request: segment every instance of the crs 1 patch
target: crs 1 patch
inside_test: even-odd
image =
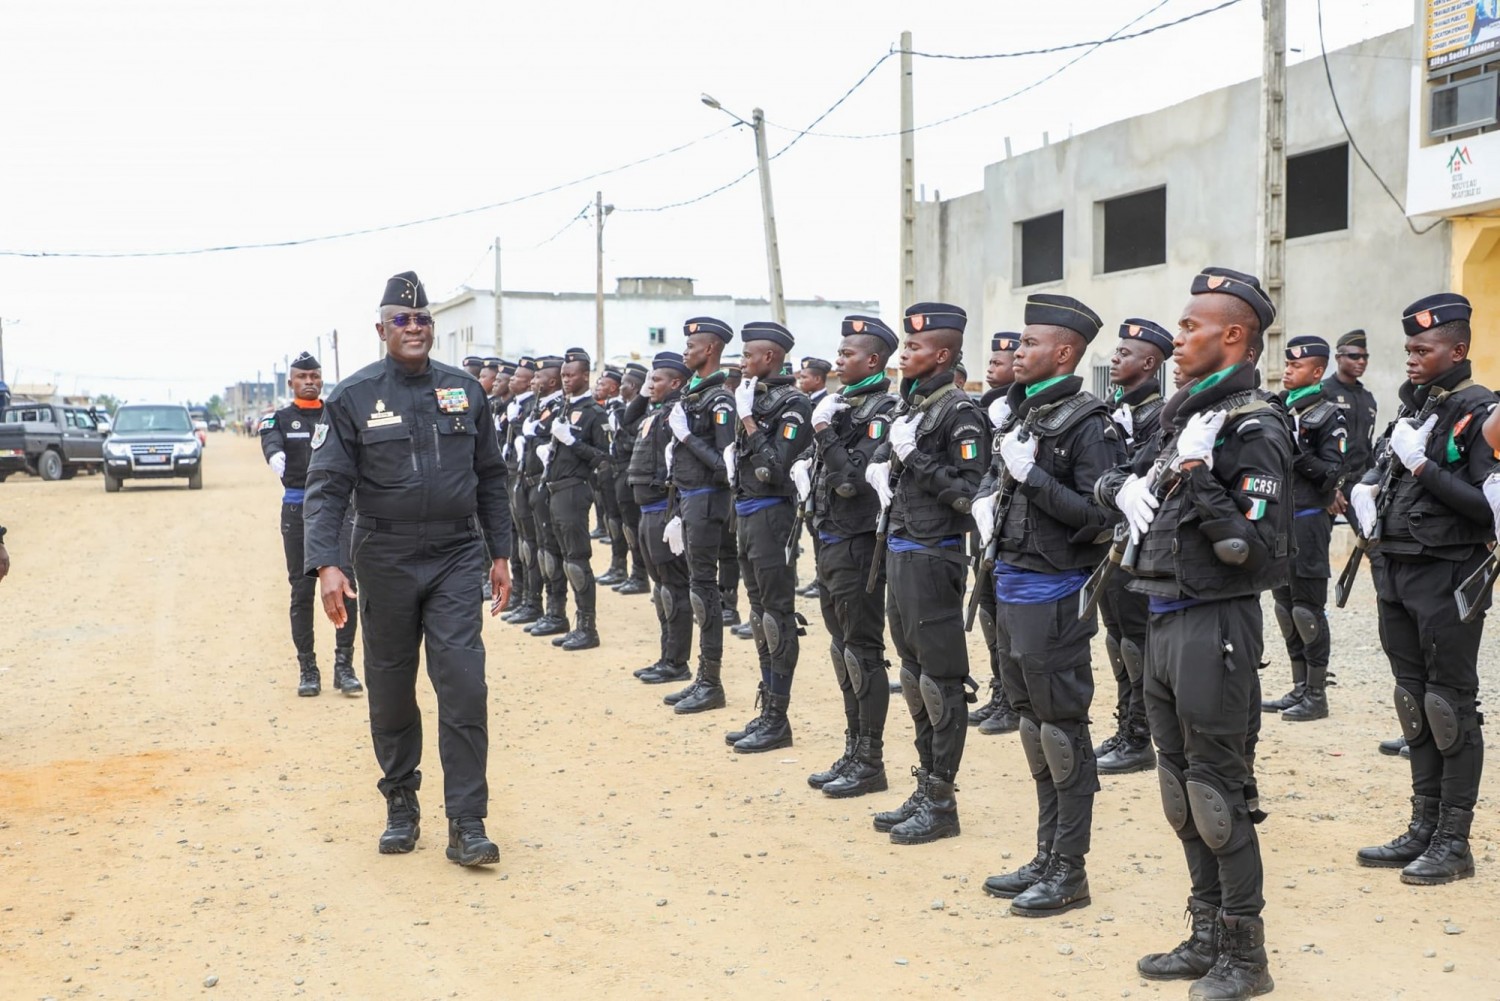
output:
[[[1250,474],[1242,477],[1238,487],[1239,491],[1250,496],[1256,496],[1268,499],[1279,499],[1282,487],[1282,481],[1280,477],[1255,474]]]

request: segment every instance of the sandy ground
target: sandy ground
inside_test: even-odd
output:
[[[236,998],[743,997],[877,997],[929,991],[1011,998],[1185,998],[1185,984],[1140,981],[1134,960],[1180,940],[1186,883],[1180,851],[1161,814],[1154,773],[1105,778],[1095,817],[1091,907],[1046,921],[1010,917],[979,883],[1031,856],[1034,798],[1015,737],[971,737],[959,784],[963,837],[924,847],[897,847],[871,829],[868,814],[904,799],[914,755],[899,698],[891,706],[888,795],[832,802],[804,784],[841,750],[842,717],[819,626],[806,638],[789,750],[755,757],[731,754],[720,735],[750,716],[755,677],[750,644],[728,640],[729,710],[677,718],[629,673],[655,658],[649,599],[601,595],[602,650],[568,656],[497,621],[489,622],[491,833],[503,849],[499,867],[467,872],[445,861],[435,724],[429,726],[423,841],[414,855],[382,857],[374,849],[383,821],[363,699],[297,699],[277,524],[278,488],[251,441],[216,434],[207,452],[204,490],[138,484],[107,496],[97,476],[56,483],[14,477],[0,487],[0,520],[11,529],[13,572],[0,586],[0,998],[172,998],[211,993]],[[1479,877],[1447,888],[1404,887],[1394,871],[1357,868],[1353,849],[1394,835],[1405,820],[1405,765],[1375,753],[1375,741],[1396,732],[1367,580],[1334,622],[1338,677],[1332,720],[1300,727],[1268,718],[1260,763],[1270,942],[1279,998],[1500,999],[1497,828],[1490,796],[1482,799],[1474,831]],[[1280,649],[1265,675],[1268,691],[1287,685]],[[1486,687],[1496,687],[1495,643],[1485,648]],[[318,633],[327,678],[333,639],[325,622]],[[1112,694],[1096,701],[1097,730],[1105,730]]]

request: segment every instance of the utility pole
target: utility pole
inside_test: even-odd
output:
[[[613,211],[613,205],[605,206],[602,200],[602,192],[596,191],[595,211],[596,231],[596,293],[595,297],[596,317],[596,341],[595,358],[596,364],[602,366],[605,355],[604,280],[603,249],[603,236],[604,222],[606,214]]]
[[[1284,337],[1285,288],[1286,66],[1286,0],[1262,0],[1263,28],[1263,67],[1261,83],[1261,154],[1259,168],[1261,201],[1257,215],[1257,231],[1259,252],[1258,275],[1277,310],[1277,318],[1264,332],[1264,355],[1259,361],[1267,383],[1273,386],[1280,385]]]
[[[779,259],[769,167],[764,114],[762,109],[756,107],[752,112],[752,127],[755,139],[763,210],[773,319],[779,324],[786,325],[787,319]]]
[[[341,378],[340,373],[338,339],[338,332],[336,328],[331,331],[331,341],[334,361],[335,383],[339,382]]]
[[[0,383],[5,381],[4,357],[3,348],[3,327],[4,323],[3,318],[0,318]]]
[[[493,339],[496,356],[505,357],[503,346],[502,303],[501,268],[501,239],[497,236],[494,241],[494,263],[495,269],[493,302],[494,306],[494,332]]]
[[[900,112],[901,198],[901,218],[900,298],[896,305],[896,310],[902,310],[916,302],[915,277],[915,210],[913,57],[912,52],[912,32],[906,31],[901,34]]]

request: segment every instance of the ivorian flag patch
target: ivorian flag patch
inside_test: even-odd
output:
[[[798,426],[793,424],[785,424],[782,429],[782,437],[786,440],[793,440],[797,437],[798,431]]]
[[[729,421],[729,415],[727,410],[721,410],[714,411],[714,423],[720,425],[726,425]]]
[[[960,445],[960,455],[963,460],[971,460],[977,458],[978,454],[978,446],[976,440],[963,441]]]
[[[1251,498],[1250,507],[1246,514],[1247,519],[1252,521],[1261,520],[1267,512],[1268,504],[1265,499],[1257,498]]]
[[[884,436],[886,426],[884,420],[874,420],[868,425],[867,432],[867,437],[873,440],[877,440]]]

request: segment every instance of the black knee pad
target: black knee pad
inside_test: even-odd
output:
[[[1019,734],[1020,742],[1033,778],[1038,781],[1049,778],[1050,771],[1043,746],[1041,732],[1037,723],[1027,718],[1022,718],[1019,725]]]
[[[850,686],[856,697],[862,695],[868,685],[868,676],[858,656],[854,650],[846,646],[843,651],[843,661]]]
[[[1424,696],[1424,710],[1436,746],[1445,757],[1457,755],[1470,743],[1469,734],[1480,730],[1481,719],[1473,701],[1464,699],[1450,691],[1429,689]]]
[[[928,718],[927,708],[922,695],[918,678],[908,667],[902,667],[900,674],[900,681],[903,695],[913,720],[918,723]]]
[[[1275,615],[1279,629],[1285,640],[1292,640],[1297,634],[1296,626],[1292,614],[1291,606],[1276,602],[1274,606]]]
[[[1242,790],[1232,793],[1198,780],[1188,780],[1186,784],[1187,796],[1194,824],[1205,845],[1216,855],[1231,854],[1249,842],[1253,828]]]
[[[1404,736],[1409,744],[1417,743],[1422,739],[1426,730],[1423,706],[1419,703],[1418,698],[1398,684],[1394,689],[1393,696],[1397,714]]]
[[[1157,770],[1163,811],[1171,827],[1181,837],[1191,834],[1191,812],[1188,802],[1186,784],[1183,771],[1179,766],[1163,757],[1159,757]]]
[[[1291,611],[1293,622],[1297,633],[1305,644],[1311,644],[1318,638],[1322,625],[1322,616],[1314,609],[1301,605],[1295,605]]]
[[[830,646],[830,655],[834,668],[836,680],[841,690],[849,690],[851,681],[848,677],[844,651],[837,641],[831,641]]]
[[[1128,677],[1134,682],[1138,681],[1143,678],[1145,658],[1144,652],[1138,644],[1130,639],[1126,638],[1121,641],[1120,646]]]

